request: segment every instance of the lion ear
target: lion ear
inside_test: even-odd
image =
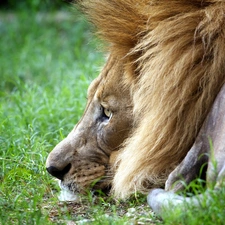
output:
[[[137,0],[101,0],[103,1],[95,0],[79,0],[78,2],[82,9],[87,15],[89,19],[96,27],[98,33],[102,39],[111,44],[113,48],[119,49],[125,54],[132,48],[135,46],[138,40],[138,34],[140,34],[144,27],[146,22],[146,18],[143,18],[143,13],[141,13],[144,7],[142,1],[138,2]]]

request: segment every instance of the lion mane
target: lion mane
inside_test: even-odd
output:
[[[125,75],[125,85],[129,87],[134,107],[131,115],[134,119],[132,134],[127,138],[117,159],[116,172],[113,181],[113,192],[120,197],[126,197],[137,190],[147,192],[150,186],[163,186],[168,175],[184,158],[193,144],[200,129],[213,103],[225,80],[225,44],[224,40],[225,30],[225,1],[213,0],[143,0],[139,1],[133,0],[86,0],[78,2],[96,28],[98,34],[107,44],[107,52],[124,61]]]

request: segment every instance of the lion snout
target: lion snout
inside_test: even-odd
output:
[[[72,163],[71,163],[74,157],[75,151],[71,144],[70,139],[67,138],[63,140],[57,145],[55,147],[49,154],[46,163],[46,169],[50,175],[51,175],[59,179],[59,180],[63,180],[66,174],[70,171],[72,167]]]

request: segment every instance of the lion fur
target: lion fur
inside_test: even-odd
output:
[[[113,182],[113,190],[116,196],[125,197],[136,191],[147,192],[149,188],[163,186],[168,175],[185,156],[191,147],[211,107],[213,102],[225,80],[225,2],[221,0],[170,0],[100,0],[85,0],[80,3],[90,20],[96,27],[98,33],[102,39],[108,43],[108,52],[123,61],[126,72],[127,86],[132,85],[133,110],[134,128],[131,135],[124,143],[117,160],[117,167]]]

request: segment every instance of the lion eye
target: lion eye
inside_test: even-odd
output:
[[[103,110],[104,116],[108,118],[109,120],[112,116],[112,112],[108,109],[107,108],[103,108]]]

